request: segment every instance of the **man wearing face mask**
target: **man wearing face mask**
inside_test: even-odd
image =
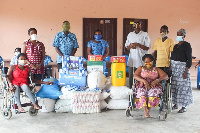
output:
[[[164,25],[160,28],[160,32],[161,38],[158,38],[155,42],[152,49],[155,50],[153,54],[154,54],[156,61],[156,67],[158,67],[168,74],[169,78],[171,74],[169,67],[170,67],[170,57],[172,50],[173,52],[174,45],[174,41],[172,39],[168,38],[168,35],[169,31],[167,26],[165,25]]]
[[[14,52],[15,56],[11,59],[10,66],[13,65],[17,65],[17,57],[21,52],[21,48],[16,48]]]
[[[127,37],[126,44],[125,42],[125,47],[130,51],[129,56],[128,62],[127,64],[129,67],[129,87],[131,88],[133,84],[133,70],[134,68],[134,72],[139,66],[144,66],[144,61],[143,63],[142,58],[146,53],[147,55],[148,50],[150,47],[150,40],[149,36],[147,32],[143,32],[141,29],[141,22],[139,20],[135,20],[134,23],[134,31],[129,33]]]
[[[35,28],[31,28],[28,30],[28,34],[30,37],[31,38],[27,41],[23,43],[22,48],[22,53],[25,53],[27,57],[27,64],[29,65],[34,78],[41,81],[42,80],[42,76],[45,72],[44,65],[43,63],[45,58],[45,48],[43,43],[37,40],[37,30]],[[40,88],[40,84],[36,84],[36,90],[39,90]]]
[[[62,68],[62,58],[65,54],[66,55],[74,56],[76,52],[79,47],[76,36],[74,35],[76,34],[71,33],[70,30],[70,23],[68,21],[64,21],[62,26],[63,30],[63,31],[56,34],[53,44],[53,48],[54,46],[57,53],[57,62],[56,60],[57,64],[58,70]]]

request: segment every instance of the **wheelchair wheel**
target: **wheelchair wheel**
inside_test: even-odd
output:
[[[33,108],[35,107],[31,106],[29,109],[29,111],[28,111],[30,116],[36,116],[38,112],[39,111]]]
[[[127,117],[131,116],[132,117],[131,111],[129,107],[127,108],[129,109],[126,109],[125,113]]]
[[[3,117],[6,119],[10,119],[12,117],[12,113],[11,110],[4,109],[2,112]]]

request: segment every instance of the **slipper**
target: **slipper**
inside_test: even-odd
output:
[[[178,113],[182,113],[187,111],[185,107],[184,109],[183,106],[178,112]]]
[[[42,107],[40,106],[34,106],[34,109],[37,110],[42,109]]]
[[[178,106],[175,104],[172,108],[172,110],[178,109]]]
[[[18,109],[18,113],[25,113],[27,112],[23,109],[19,111]]]
[[[145,118],[151,118],[151,116],[150,115],[146,116],[145,114]]]

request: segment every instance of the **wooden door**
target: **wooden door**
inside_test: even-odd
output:
[[[101,30],[102,32],[103,39],[107,41],[109,45],[109,56],[112,56],[117,55],[117,18],[83,18],[83,58],[84,56],[87,60],[87,45],[89,41],[94,39],[94,31],[97,30]]]
[[[135,19],[136,20],[136,18],[124,18],[123,21],[123,53],[122,51],[123,55],[129,55],[129,51],[125,48],[125,44],[127,37],[130,32],[133,32],[134,28],[133,30],[133,26],[132,21],[133,23]],[[137,20],[140,20],[142,23],[142,31],[143,31],[147,32],[148,30],[148,19],[138,19]]]

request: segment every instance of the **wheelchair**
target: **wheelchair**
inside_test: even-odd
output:
[[[158,118],[160,121],[162,117],[163,120],[166,120],[167,119],[167,115],[171,112],[172,112],[172,102],[171,85],[171,78],[169,78],[169,82],[170,81],[168,84],[166,80],[161,82],[162,86],[163,86],[162,89],[163,94],[160,94],[159,112]],[[135,98],[135,94],[131,95],[129,95],[129,105],[125,112],[125,115],[128,117],[133,117],[133,111],[136,111]]]
[[[2,97],[4,97],[0,100],[2,100],[1,111],[2,116],[6,119],[10,119],[12,116],[12,110],[17,114],[19,114],[18,109],[18,107],[16,103],[15,104],[15,100],[14,93],[10,93],[9,90],[9,88],[7,80],[7,75],[2,73],[0,69],[0,78],[2,79],[1,81],[0,88],[1,86]],[[22,108],[23,107],[31,106],[30,107],[28,111],[29,115],[32,116],[36,116],[38,112],[38,110],[34,109],[33,104],[29,102],[24,102],[26,103],[21,104]],[[36,104],[38,103],[37,99],[34,93],[33,93],[35,86],[32,82],[31,78],[29,77],[31,85],[30,83],[29,88],[30,88],[34,98],[35,98]],[[23,98],[25,98],[25,101],[27,101],[28,97],[29,96],[26,96],[25,92],[21,93],[20,92],[20,96]]]

